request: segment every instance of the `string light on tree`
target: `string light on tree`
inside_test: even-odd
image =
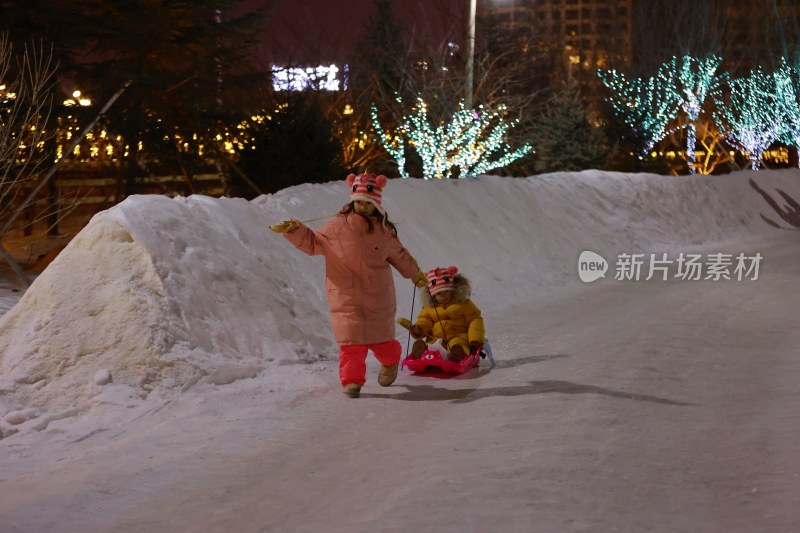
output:
[[[612,91],[612,95],[607,99],[618,116],[620,116],[642,142],[642,147],[639,155],[640,159],[650,152],[656,144],[669,133],[667,128],[677,117],[678,99],[674,90],[676,71],[661,67],[656,76],[628,79],[625,74],[614,70],[597,70],[602,83]]]
[[[379,121],[376,108],[372,106],[372,123],[379,140],[397,163],[401,176],[408,177],[405,167],[404,147],[406,143],[417,152],[422,162],[424,179],[448,179],[454,177],[464,178],[485,173],[490,170],[503,167],[534,150],[529,143],[514,150],[506,141],[508,131],[517,125],[518,121],[507,122],[504,117],[507,110],[505,106],[500,104],[495,111],[479,105],[475,110],[467,108],[462,99],[449,121],[443,121],[434,127],[428,115],[428,107],[423,99],[418,97],[411,113],[405,116],[402,125],[391,134],[387,134]]]
[[[643,139],[643,154],[650,152],[655,145],[669,133],[668,126],[676,121],[681,111],[686,117],[687,145],[685,155],[690,171],[694,173],[696,165],[696,125],[707,97],[717,95],[726,76],[717,73],[722,60],[714,55],[701,60],[687,54],[679,58],[674,56],[659,67],[656,75],[652,77],[628,79],[616,70],[598,71],[601,81],[613,92],[609,100],[615,111]]]
[[[387,133],[382,126],[379,119],[377,107],[373,104],[370,107],[371,122],[373,129],[379,141],[384,148],[395,161],[397,164],[399,173],[402,178],[408,178],[409,176],[406,171],[405,166],[405,142],[402,136],[397,134],[393,135]]]
[[[797,65],[790,65],[785,58],[781,58],[779,69],[774,73],[775,83],[775,94],[777,102],[782,112],[782,125],[780,139],[783,143],[800,151],[800,72]]]
[[[673,57],[670,61],[662,65],[663,69],[676,72],[675,81],[675,90],[679,106],[686,116],[687,143],[686,157],[691,173],[695,173],[696,159],[695,151],[696,137],[696,123],[700,115],[704,103],[709,96],[718,97],[722,81],[728,76],[716,74],[722,60],[719,56],[712,55],[704,59],[698,59],[685,54],[681,59],[679,65],[677,58]]]
[[[778,139],[784,128],[782,124],[782,108],[777,102],[775,76],[766,74],[760,67],[745,77],[734,79],[729,82],[729,102],[719,101],[716,107],[717,120],[726,126],[729,136],[729,141],[749,156],[752,170],[757,170],[760,165],[763,152]]]

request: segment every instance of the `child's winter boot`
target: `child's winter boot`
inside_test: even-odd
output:
[[[381,366],[379,373],[378,379],[378,383],[382,386],[387,387],[391,385],[395,380],[397,376],[398,370],[398,363],[390,366]]]
[[[343,391],[345,395],[351,398],[359,398],[360,394],[361,386],[357,383],[350,383],[345,385]]]
[[[463,359],[467,357],[467,352],[462,345],[458,344],[452,346],[450,350],[449,359],[455,362],[459,362],[463,360]]]
[[[419,359],[428,346],[425,341],[420,339],[420,340],[415,341],[412,347],[411,357],[414,359]]]

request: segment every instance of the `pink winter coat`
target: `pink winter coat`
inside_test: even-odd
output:
[[[361,216],[353,212],[346,215],[337,215],[318,231],[314,231],[302,224],[294,231],[283,235],[300,250],[310,255],[324,255],[326,259],[326,281],[327,295],[331,313],[331,323],[337,343],[341,345],[371,344],[389,341],[395,338],[396,295],[390,265],[406,278],[411,279],[419,270],[418,264],[392,232],[373,219],[373,232],[368,234],[368,222]]]

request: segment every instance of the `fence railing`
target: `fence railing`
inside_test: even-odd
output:
[[[187,196],[193,194],[201,194],[216,197],[222,196],[226,190],[223,178],[218,172],[191,175],[191,182],[181,175],[143,176],[135,178],[131,183],[126,183],[125,179],[113,174],[115,169],[99,166],[81,166],[60,169],[54,176],[51,183],[40,191],[33,202],[11,229],[36,225],[57,226],[65,222],[85,221],[94,214],[114,206],[132,194],[156,194],[170,196]],[[36,185],[36,181],[32,180],[19,192],[24,195]]]

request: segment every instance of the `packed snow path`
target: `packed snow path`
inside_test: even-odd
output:
[[[528,532],[609,531],[745,531],[790,532],[800,521],[800,414],[800,393],[796,285],[800,269],[796,260],[796,234],[785,232],[765,241],[736,244],[765,256],[759,281],[616,281],[609,279],[590,285],[571,285],[541,298],[520,301],[491,317],[492,342],[499,366],[446,381],[402,374],[390,389],[376,386],[374,366],[361,400],[346,399],[325,368],[318,383],[299,386],[296,397],[279,409],[261,410],[258,390],[189,412],[171,404],[140,419],[122,435],[88,435],[104,442],[87,455],[77,443],[51,450],[65,459],[16,479],[0,501],[0,529],[7,531],[511,531]],[[126,453],[140,445],[150,450],[147,461],[126,461]]]
[[[800,520],[800,455],[800,392],[796,295],[800,274],[796,251],[800,232],[775,229],[764,218],[786,228],[795,220],[784,213],[800,196],[799,170],[707,176],[672,177],[592,171],[517,179],[493,177],[452,181],[392,180],[383,200],[405,243],[424,266],[457,264],[473,282],[499,365],[447,381],[402,374],[391,389],[376,386],[377,365],[372,359],[363,398],[354,401],[341,395],[323,290],[324,262],[299,253],[265,227],[289,216],[308,220],[338,209],[343,200],[342,182],[294,187],[252,202],[237,199],[134,197],[94,218],[0,320],[0,528],[1,532],[210,531],[506,531],[517,532],[673,531],[794,532]],[[673,260],[681,253],[762,255],[757,281],[614,281],[614,259],[622,253],[669,254]],[[606,279],[581,284],[576,262],[585,249],[599,253],[612,263]],[[400,314],[408,315],[412,285],[396,277]]]

